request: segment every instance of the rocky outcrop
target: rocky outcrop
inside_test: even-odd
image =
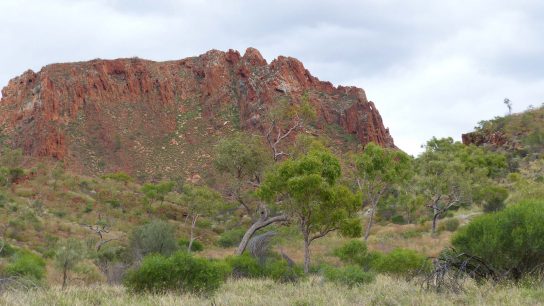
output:
[[[226,52],[213,50],[199,56],[176,61],[156,62],[137,58],[54,64],[43,67],[37,74],[30,70],[11,80],[3,90],[0,105],[0,126],[16,148],[22,148],[27,155],[64,160],[69,167],[84,172],[123,170],[146,176],[183,170],[188,177],[195,174],[199,166],[210,162],[209,148],[228,133],[240,129],[262,133],[266,130],[266,113],[281,100],[293,104],[300,103],[302,95],[306,97],[318,116],[313,128],[318,133],[328,133],[329,126],[337,126],[343,133],[352,135],[362,144],[374,142],[387,147],[394,147],[393,139],[383,124],[380,114],[373,103],[368,101],[363,90],[355,87],[334,87],[331,83],[318,80],[297,59],[280,56],[269,64],[256,49],[248,48],[243,56],[233,49]]]
[[[496,147],[500,147],[504,146],[507,142],[505,135],[501,132],[492,132],[487,134],[480,132],[469,132],[471,133],[462,134],[462,140],[463,144],[468,145],[472,144],[478,146],[482,146],[484,145]]]

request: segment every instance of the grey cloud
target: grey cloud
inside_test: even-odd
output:
[[[338,84],[362,86],[376,103],[399,146],[413,154],[419,152],[419,146],[432,136],[459,136],[461,132],[469,130],[480,120],[504,113],[502,98],[509,96],[518,111],[530,104],[539,105],[544,99],[544,61],[541,55],[544,50],[544,3],[535,0],[505,1],[483,0],[478,1],[370,0],[355,1],[283,0],[274,1],[148,0],[2,0],[0,4],[0,40],[4,45],[0,50],[0,85],[29,68],[37,70],[48,63],[135,56],[157,60],[176,59],[200,54],[212,48],[223,50],[233,48],[241,51],[250,46],[258,48],[269,61],[279,55],[297,56],[316,77]]]

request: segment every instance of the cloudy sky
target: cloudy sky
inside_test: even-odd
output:
[[[506,96],[512,101],[514,111],[523,111],[530,105],[539,106],[544,102],[544,1],[456,0],[425,1],[413,0],[360,0],[356,1],[280,0],[109,0],[0,0],[0,86],[7,84],[8,80],[30,68],[36,71],[48,63],[87,60],[97,58],[139,57],[155,60],[177,59],[200,54],[210,49],[227,50],[231,48],[243,51],[250,46],[258,48],[269,62],[279,55],[293,56],[301,60],[314,76],[338,85],[354,85],[364,88],[369,98],[375,102],[399,147],[412,154],[420,153],[420,145],[433,136],[460,138],[460,134],[471,130],[478,121],[507,113],[503,100]]]

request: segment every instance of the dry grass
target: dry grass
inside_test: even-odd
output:
[[[540,305],[544,304],[544,290],[537,288],[530,289],[513,286],[499,286],[467,284],[465,292],[458,294],[440,294],[422,290],[417,284],[380,275],[374,283],[361,287],[349,288],[325,282],[317,276],[296,284],[279,284],[269,280],[235,280],[227,282],[214,296],[183,295],[172,293],[161,295],[134,295],[126,292],[124,288],[108,286],[70,287],[64,292],[57,287],[30,291],[8,291],[0,294],[0,305],[78,305]]]

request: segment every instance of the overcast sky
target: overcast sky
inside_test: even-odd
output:
[[[420,146],[433,136],[460,139],[461,133],[469,131],[481,120],[505,114],[507,110],[502,100],[507,97],[512,101],[514,111],[523,111],[530,105],[539,106],[544,102],[544,1],[484,1],[442,0],[438,1],[376,0],[343,1],[289,0],[271,1],[183,0],[0,0],[0,87],[29,68],[37,71],[48,63],[88,60],[98,58],[138,57],[155,60],[179,59],[200,54],[210,49],[237,49],[242,53],[249,46],[259,49],[269,62],[279,55],[293,56],[301,60],[314,76],[338,85],[354,85],[364,88],[369,99],[375,102],[399,147],[412,155],[421,151]]]

